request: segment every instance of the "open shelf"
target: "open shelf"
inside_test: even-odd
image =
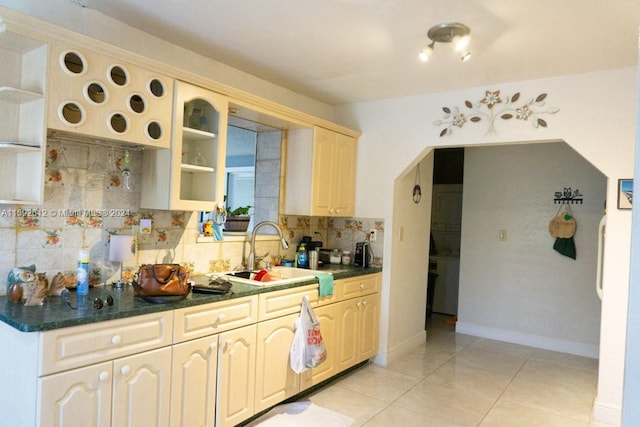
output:
[[[5,87],[0,87],[0,101],[7,101],[18,104],[25,103],[41,99],[43,99],[44,95],[33,92],[11,87]]]
[[[210,173],[215,171],[216,170],[212,167],[200,166],[189,164],[182,163],[181,166],[181,170],[184,172],[206,173]]]

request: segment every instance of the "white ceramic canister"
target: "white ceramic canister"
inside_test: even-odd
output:
[[[342,264],[345,265],[350,265],[351,263],[351,252],[349,251],[344,251],[342,254]]]

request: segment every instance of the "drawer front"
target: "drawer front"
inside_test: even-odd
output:
[[[380,290],[380,274],[372,274],[368,275],[360,276],[339,280],[337,286],[339,295],[341,299],[348,299],[377,292]]]
[[[263,293],[259,295],[259,321],[270,319],[300,312],[301,304],[303,297],[307,296],[311,305],[316,305],[318,298],[318,285],[314,284],[278,291]]]
[[[175,343],[202,337],[228,330],[251,324],[257,322],[258,302],[258,296],[246,297],[176,310],[174,324],[174,341]]]
[[[172,341],[173,311],[166,311],[158,313],[127,318],[43,332],[41,336],[42,342],[41,364],[39,372],[41,376],[82,366],[113,359],[119,357],[169,345]]]

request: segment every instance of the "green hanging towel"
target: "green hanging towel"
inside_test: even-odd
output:
[[[573,237],[568,238],[557,238],[552,248],[561,254],[571,258],[575,260],[576,258],[576,250],[575,243]]]

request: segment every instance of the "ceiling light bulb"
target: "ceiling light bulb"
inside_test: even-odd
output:
[[[468,34],[461,37],[460,36],[454,37],[453,41],[455,44],[455,50],[458,51],[462,51],[468,47],[470,41],[470,37]]]
[[[471,52],[469,51],[465,51],[461,58],[461,60],[464,62],[468,61],[471,57]]]
[[[427,62],[429,59],[433,51],[433,47],[430,45],[426,47],[419,53],[419,59],[423,62]]]

